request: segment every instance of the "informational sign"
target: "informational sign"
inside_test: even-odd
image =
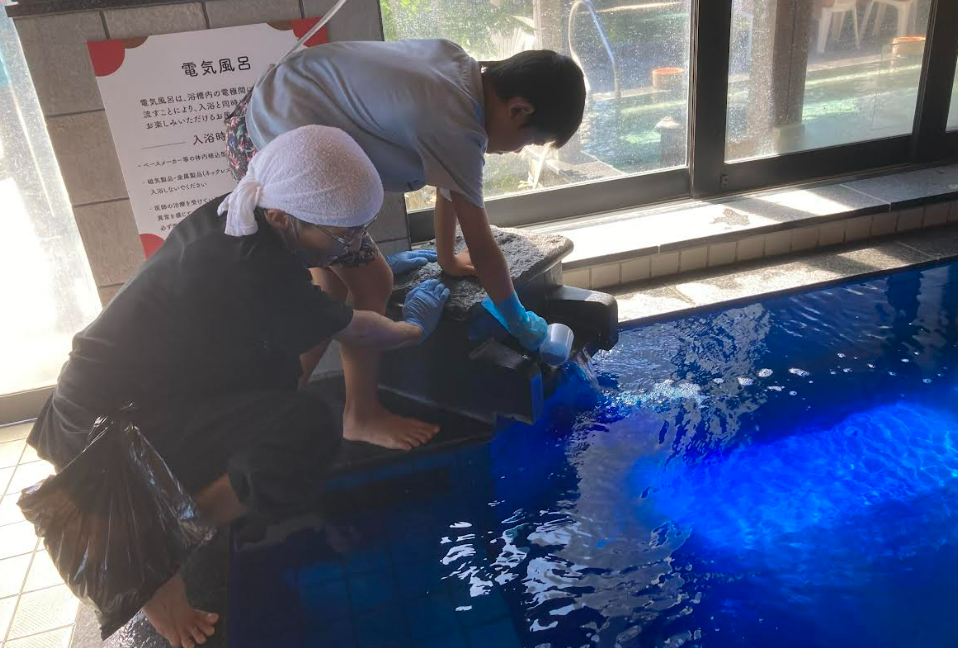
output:
[[[306,19],[128,39],[88,42],[88,48],[146,257],[151,255],[180,220],[211,199],[231,191],[236,186],[227,162],[225,120],[264,73],[318,22],[319,18]],[[311,47],[327,41],[325,27],[305,43]]]

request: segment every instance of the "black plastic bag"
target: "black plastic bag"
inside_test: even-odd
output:
[[[58,473],[24,491],[17,502],[26,518],[33,523],[59,573],[75,595],[95,607],[103,639],[107,638],[132,618],[164,582],[173,577],[189,553],[212,536],[214,529],[202,521],[196,505],[149,442],[129,420],[122,414],[98,419],[90,435],[91,441],[81,453]]]

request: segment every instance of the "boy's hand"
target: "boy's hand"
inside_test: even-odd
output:
[[[531,351],[537,351],[547,334],[547,324],[545,320],[534,313],[525,309],[520,302],[517,296],[514,292],[509,298],[498,304],[494,303],[489,296],[481,303],[503,326],[512,335],[518,340],[523,347]]]
[[[449,259],[439,259],[439,263],[443,271],[447,274],[454,277],[475,276],[476,272],[475,266],[472,262],[469,250],[467,249]]]

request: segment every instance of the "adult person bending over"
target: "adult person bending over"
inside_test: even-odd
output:
[[[444,271],[453,276],[477,274],[513,334],[527,349],[536,350],[545,337],[546,322],[520,305],[505,259],[492,234],[483,199],[484,154],[518,151],[530,144],[561,146],[578,130],[584,111],[585,86],[582,72],[571,58],[546,50],[524,51],[506,60],[481,63],[468,56],[457,44],[442,40],[417,41],[332,43],[306,49],[272,68],[227,121],[228,158],[235,175],[240,178],[255,151],[287,131],[311,123],[341,128],[357,141],[375,165],[387,191],[407,192],[432,184],[438,191],[435,218],[438,260]],[[378,354],[346,346],[342,350],[346,387],[344,436],[392,447],[406,447],[396,439],[408,438],[407,430],[424,424],[391,415],[377,399]],[[382,312],[393,288],[390,268],[368,236],[357,253],[342,258],[327,271],[315,270],[315,281],[330,291],[348,291],[354,306]],[[460,226],[469,250],[454,255],[456,223]]]
[[[139,269],[93,323],[75,337],[72,353],[27,441],[60,470],[82,450],[95,419],[134,402],[133,420],[194,498],[204,516],[221,526],[247,514],[266,523],[307,511],[341,442],[339,428],[319,395],[297,390],[303,352],[325,348],[330,338],[361,348],[382,350],[420,343],[435,328],[449,292],[438,281],[426,282],[411,292],[404,306],[405,321],[395,322],[375,313],[355,310],[313,284],[306,265],[323,266],[346,251],[344,240],[358,240],[381,206],[383,192],[378,173],[357,144],[341,130],[310,125],[277,138],[260,152],[246,177],[231,194],[205,204],[177,225],[161,248]],[[187,601],[182,577],[176,576],[162,586],[144,608],[148,620],[173,646],[191,648],[213,633],[217,615],[194,610]],[[411,444],[420,442],[429,433],[409,431]]]

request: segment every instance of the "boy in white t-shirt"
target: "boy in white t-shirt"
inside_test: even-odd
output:
[[[435,218],[438,262],[452,276],[477,275],[514,336],[529,350],[536,350],[544,338],[546,323],[519,303],[506,262],[492,234],[482,198],[484,154],[515,152],[530,144],[560,146],[572,137],[580,125],[586,97],[582,70],[568,57],[546,50],[525,51],[502,61],[480,63],[467,55],[458,45],[444,40],[331,43],[303,50],[270,70],[228,120],[228,156],[235,176],[241,177],[255,152],[283,133],[310,123],[340,128],[356,140],[376,167],[386,191],[407,192],[429,185],[438,188]],[[378,353],[343,346],[342,353],[347,399],[344,415],[344,437],[405,450],[438,430],[434,426],[390,414],[377,399]],[[324,269],[312,269],[314,279],[325,291],[348,299],[354,308],[383,312],[392,288],[392,271],[368,234],[357,249]],[[457,222],[469,248],[456,256],[453,247]],[[307,358],[303,372],[307,378],[313,367]]]

